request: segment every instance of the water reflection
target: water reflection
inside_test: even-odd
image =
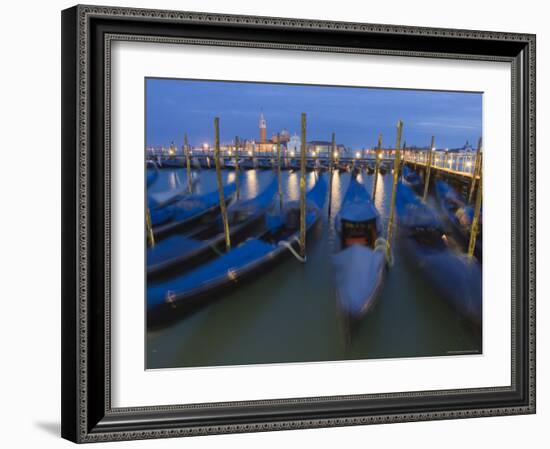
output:
[[[287,196],[290,201],[297,201],[299,198],[299,171],[293,171],[288,174],[288,179]]]
[[[378,174],[377,178],[376,189],[376,194],[374,200],[375,205],[381,216],[385,216],[387,214],[385,205],[387,201],[386,197],[385,184],[386,179],[392,178],[391,176]],[[390,187],[391,189],[391,182]]]
[[[407,264],[397,244],[395,254],[395,264],[388,273],[376,307],[359,327],[350,347],[344,345],[336,313],[336,297],[330,260],[334,250],[335,232],[333,219],[328,219],[325,207],[324,222],[316,234],[307,240],[308,261],[304,266],[291,258],[260,277],[257,281],[245,284],[199,312],[166,328],[147,333],[147,359],[149,368],[286,362],[445,355],[448,351],[480,347],[480,340],[461,324],[443,298]],[[271,171],[243,170],[240,174],[241,198],[253,196],[261,192],[275,174]],[[393,177],[389,174],[377,176],[374,203],[381,216],[385,235]],[[177,188],[178,184],[185,185],[187,179],[185,169],[161,169],[155,183],[148,188],[150,192]],[[335,170],[333,177],[331,217],[337,215],[351,178],[350,173]],[[299,171],[282,171],[283,201],[299,200]],[[217,190],[215,170],[202,169],[199,173],[199,188],[202,193]],[[375,176],[362,173],[359,179],[371,194]],[[222,178],[226,183],[235,180],[235,171],[223,170]],[[306,184],[309,189],[315,182],[315,173],[307,172]],[[328,173],[322,175],[328,182]]]
[[[243,184],[246,185],[246,191],[247,197],[252,197],[256,196],[259,192],[259,187],[258,170],[248,170],[244,172],[244,180]]]
[[[230,171],[227,173],[226,182],[227,183],[229,183],[236,182],[237,176],[236,172],[234,171]],[[239,180],[242,176],[241,173],[240,175],[239,173]]]
[[[178,173],[176,170],[169,172],[169,185],[171,189],[177,189],[180,185],[181,187],[181,182],[179,178]]]

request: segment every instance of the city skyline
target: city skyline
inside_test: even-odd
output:
[[[482,94],[478,92],[458,92],[356,87],[301,85],[265,83],[146,78],[146,147],[167,146],[173,141],[178,148],[183,142],[183,134],[187,133],[190,145],[195,146],[205,143],[213,144],[213,117],[220,117],[220,142],[230,142],[236,137],[259,141],[259,117],[262,112],[267,122],[267,139],[284,128],[292,134],[300,135],[300,116],[303,111],[307,114],[307,140],[330,140],[332,132],[336,133],[337,142],[351,148],[370,148],[376,145],[378,134],[383,133],[383,147],[394,147],[397,120],[402,119],[405,125],[402,141],[411,146],[428,146],[433,134],[438,148],[460,148],[468,141],[475,147],[482,131]]]

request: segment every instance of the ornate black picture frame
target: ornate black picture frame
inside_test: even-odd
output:
[[[524,34],[244,16],[90,6],[76,6],[62,11],[62,437],[77,442],[122,440],[239,432],[247,432],[535,413],[535,35]],[[312,51],[324,51],[439,58],[506,61],[512,66],[512,278],[511,386],[444,391],[402,392],[348,396],[309,397],[226,403],[116,408],[111,405],[110,236],[110,44],[118,39],[163,43],[187,43]]]

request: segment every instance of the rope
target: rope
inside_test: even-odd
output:
[[[384,253],[386,260],[387,265],[391,267],[392,267],[394,263],[393,250],[388,257],[387,253],[387,246],[388,244],[385,238],[380,237],[375,241],[374,250],[377,251],[381,251]]]
[[[306,257],[301,257],[295,250],[292,246],[292,244],[288,241],[284,240],[278,242],[278,245],[286,247],[294,256],[297,260],[303,263],[305,263],[307,259]],[[298,242],[299,242],[299,238],[295,237],[291,240]]]
[[[217,249],[216,245],[212,242],[209,242],[208,245],[212,250],[215,253],[219,256],[224,255],[222,254],[224,253]]]

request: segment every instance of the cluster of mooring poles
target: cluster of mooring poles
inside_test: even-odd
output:
[[[479,226],[482,198],[482,141],[480,137],[476,154],[475,165],[469,190],[468,202],[471,203],[475,195],[474,215],[471,226],[468,250],[468,255],[473,257]],[[303,112],[301,116],[300,187],[300,223],[299,242],[300,256],[304,261],[306,254],[306,183],[305,179],[306,165],[306,139],[307,117]],[[386,246],[386,254],[387,260],[391,260],[392,241],[395,221],[395,206],[397,186],[400,174],[402,160],[401,153],[401,141],[403,129],[403,123],[400,119],[397,123],[397,133],[394,158],[393,177],[387,233]],[[214,120],[215,146],[214,151],[214,158],[221,216],[223,223],[226,251],[231,249],[229,222],[222,180],[220,154],[220,122],[218,116]],[[332,136],[329,164],[328,216],[330,220],[332,207],[333,176],[335,167],[336,143],[335,132]],[[426,159],[424,186],[422,198],[424,202],[427,200],[432,167],[434,162],[435,144],[435,136],[431,136],[431,144]],[[279,209],[283,211],[283,195],[281,173],[281,154],[280,135],[277,133],[277,143],[276,148]],[[376,150],[372,197],[375,201],[382,149],[382,134],[379,134]],[[191,195],[193,190],[190,149],[186,133],[184,137],[183,152],[185,156],[188,187],[188,191]],[[235,153],[236,194],[239,199],[239,149],[241,145],[239,138],[235,137],[234,145]],[[155,246],[155,240],[149,207],[146,211],[146,226],[148,245]],[[175,154],[175,147],[173,142],[170,146],[170,157]],[[415,157],[413,163],[416,169],[417,162]]]

